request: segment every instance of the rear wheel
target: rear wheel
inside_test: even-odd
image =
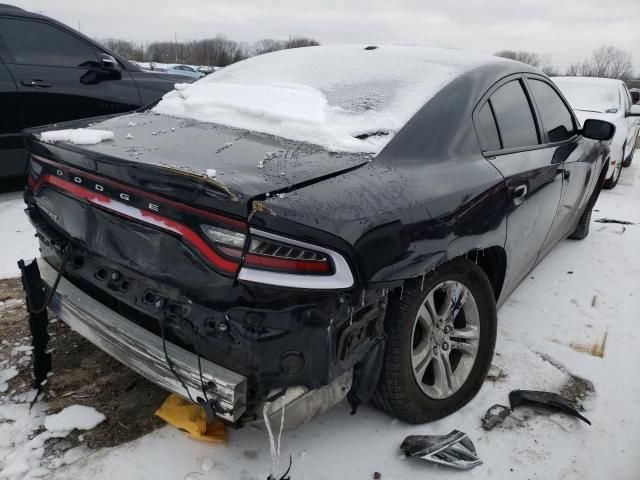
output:
[[[497,317],[494,294],[487,276],[476,264],[459,258],[428,274],[422,279],[405,286],[402,295],[396,292],[389,304],[390,310],[385,321],[385,328],[388,336],[382,373],[374,399],[375,405],[393,415],[410,423],[423,423],[441,418],[461,408],[475,396],[484,381],[492,359],[495,345]]]

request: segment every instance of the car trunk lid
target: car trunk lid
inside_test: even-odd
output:
[[[113,132],[115,138],[92,145],[75,145],[68,143],[47,144],[39,141],[39,133],[53,129],[49,127],[29,130],[27,142],[32,153],[54,159],[89,172],[189,204],[217,210],[245,219],[253,208],[252,201],[295,189],[358,167],[370,160],[370,154],[331,153],[319,147],[303,143],[231,128],[144,112],[139,112],[105,119],[97,122],[82,121],[61,125],[55,129],[79,128],[86,127]]]

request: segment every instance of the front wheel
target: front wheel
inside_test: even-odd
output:
[[[494,293],[486,275],[476,264],[463,259],[457,259],[442,266],[418,280],[406,285],[402,293],[396,291],[390,301],[385,327],[388,336],[382,372],[374,399],[378,407],[407,422],[417,424],[435,420],[450,414],[462,407],[476,395],[485,379],[492,360],[496,339],[497,317]]]

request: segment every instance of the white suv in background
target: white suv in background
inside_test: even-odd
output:
[[[571,105],[581,123],[590,118],[605,120],[616,125],[616,131],[610,146],[611,152],[610,163],[604,187],[610,189],[615,187],[619,179],[622,167],[630,165],[633,157],[638,129],[637,117],[629,116],[631,109],[640,111],[640,105],[633,105],[630,93],[624,82],[620,80],[594,77],[573,77],[569,76],[552,78]]]

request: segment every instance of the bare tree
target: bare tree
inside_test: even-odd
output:
[[[142,61],[144,58],[144,50],[142,46],[129,41],[114,39],[107,39],[100,42],[111,50],[128,59],[136,61]]]
[[[523,51],[501,50],[503,51],[496,52],[495,55],[500,57],[522,62],[537,68],[540,67],[541,62],[538,54],[531,52]]]
[[[144,59],[151,62],[170,63],[175,62],[196,65],[225,66],[252,56],[273,51],[299,47],[319,45],[317,41],[311,38],[301,37],[292,37],[287,40],[264,39],[252,44],[231,40],[219,35],[215,37],[196,41],[181,42],[171,41],[153,42],[147,46],[146,50],[130,42],[119,40],[110,40],[106,42],[113,50],[130,59],[139,61]]]
[[[284,42],[280,40],[268,39],[263,39],[254,43],[253,50],[255,55],[259,55],[276,51],[284,49]]]
[[[288,40],[284,42],[284,49],[296,48],[314,46],[318,46],[321,44],[314,39],[305,37],[293,36],[288,39]]]
[[[557,69],[551,65],[551,58],[548,54],[542,56],[533,52],[523,51],[501,50],[503,51],[496,52],[495,55],[501,57],[519,61],[540,69],[546,74],[550,76],[557,76],[559,73]]]
[[[567,71],[567,75],[573,75],[623,79],[629,79],[633,77],[632,58],[630,53],[612,46],[603,46],[594,50],[590,59],[572,64]]]

